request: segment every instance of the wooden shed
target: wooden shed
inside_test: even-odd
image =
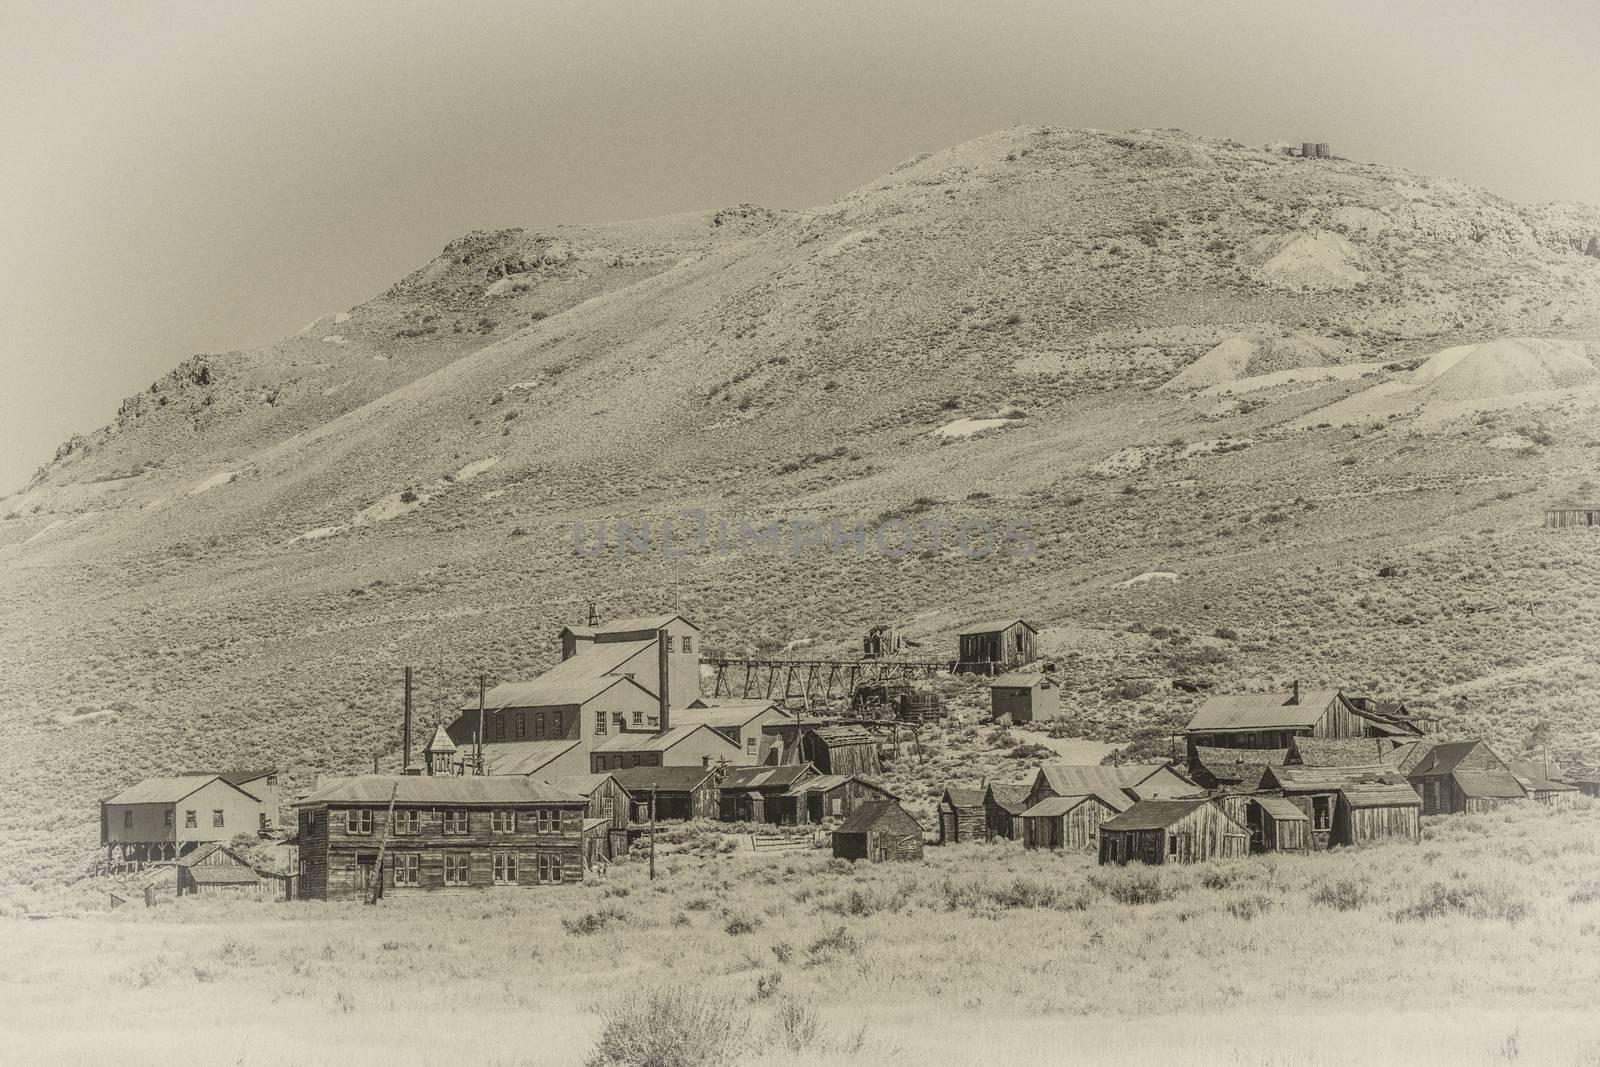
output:
[[[695,819],[715,820],[720,812],[719,768],[678,766],[652,767],[641,766],[611,772],[632,799],[631,819],[634,829],[650,820],[652,800],[656,822],[683,821]]]
[[[1406,784],[1348,784],[1340,789],[1336,815],[1338,843],[1356,846],[1383,839],[1397,839],[1415,842],[1420,840],[1422,802],[1413,789]]]
[[[1049,796],[1023,812],[1018,821],[1021,827],[1021,838],[1025,849],[1044,849],[1097,851],[1099,846],[1099,830],[1104,822],[1131,806],[1132,802],[1120,801],[1121,807],[1113,806],[1118,802],[1113,795]]]
[[[981,787],[971,788],[952,786],[946,789],[938,805],[939,829],[939,841],[941,845],[967,841],[980,841],[987,839],[988,833],[984,802],[987,788]]]
[[[779,824],[793,821],[794,806],[787,796],[795,786],[819,776],[816,768],[808,764],[729,768],[720,783],[720,820],[727,822],[745,822]]]
[[[800,762],[809,762],[823,775],[876,775],[881,773],[879,742],[876,736],[863,727],[852,725],[817,726],[804,730],[800,738]]]
[[[858,776],[832,775],[819,775],[801,781],[787,793],[785,815],[786,821],[795,824],[817,824],[827,819],[848,817],[864,803],[899,799],[885,788]]]
[[[1247,828],[1227,816],[1219,806],[1203,798],[1140,801],[1127,810],[1100,824],[1099,862],[1104,865],[1137,862],[1149,864],[1184,863],[1242,856],[1248,854],[1250,834]]]
[[[991,839],[1020,840],[1023,830],[1021,818],[1025,810],[1029,807],[1028,800],[1032,787],[1032,782],[1017,783],[991,783],[985,791],[983,801],[987,837]]]
[[[275,897],[281,895],[284,876],[263,870],[232,849],[220,843],[214,842],[202,845],[175,862],[177,895],[229,893]]]
[[[1310,848],[1320,850],[1336,845],[1353,843],[1347,835],[1351,827],[1339,819],[1340,791],[1349,787],[1405,786],[1406,780],[1393,768],[1371,765],[1357,767],[1314,767],[1288,766],[1269,768],[1263,784],[1268,789],[1280,793],[1285,800],[1300,810],[1309,820]]]
[[[1510,762],[1509,767],[1528,796],[1536,802],[1553,807],[1569,807],[1581,793],[1578,787],[1565,779],[1562,769],[1558,765],[1545,761]]]
[[[1600,503],[1583,504],[1567,502],[1563,502],[1546,507],[1543,525],[1547,528],[1591,528],[1600,527]]]
[[[923,852],[922,827],[896,800],[878,800],[864,803],[832,833],[833,855],[837,858],[875,862],[921,859]]]
[[[990,684],[991,718],[996,721],[1006,720],[1013,724],[1024,724],[1036,721],[1050,721],[1060,718],[1060,690],[1058,681],[1053,675],[1038,673],[1011,672],[996,676]]]
[[[1032,624],[1021,618],[995,620],[976,624],[961,631],[958,636],[958,658],[956,668],[957,673],[1000,674],[1033,661],[1036,657],[1034,640],[1038,630]]]
[[[1486,811],[1507,802],[1525,799],[1528,795],[1509,767],[1483,740],[1419,743],[1402,764],[1404,776],[1421,798],[1423,815]]]
[[[599,848],[599,858],[609,860],[626,852],[628,845],[628,832],[631,821],[632,798],[613,772],[565,776],[548,780],[548,784],[561,791],[584,797],[589,802],[585,815],[585,838],[598,836],[602,843]],[[605,823],[603,827],[596,827],[595,820]]]
[[[1310,819],[1304,811],[1284,797],[1269,795],[1247,797],[1245,808],[1245,824],[1251,835],[1251,848],[1255,851],[1307,852],[1311,850]]]

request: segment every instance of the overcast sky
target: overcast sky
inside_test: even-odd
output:
[[[1461,178],[1519,200],[1600,200],[1600,1],[1152,0],[883,0],[522,0],[476,3],[339,2],[73,3],[0,4],[0,493],[18,486],[68,435],[107,423],[120,402],[193,353],[252,347],[376,294],[467,229],[633,218],[749,201],[782,208],[824,203],[908,157],[1018,123],[1121,129],[1168,125],[1245,142],[1328,140],[1340,154]]]

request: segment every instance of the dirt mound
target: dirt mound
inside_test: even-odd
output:
[[[1163,388],[1175,390],[1198,390],[1251,377],[1310,367],[1337,365],[1349,355],[1342,343],[1310,335],[1297,334],[1286,337],[1276,337],[1244,335],[1230,337],[1217,345],[1172,378]]]
[[[1580,385],[1599,376],[1600,372],[1584,354],[1580,343],[1523,338],[1507,338],[1481,344],[1446,350],[1432,357],[1412,375],[1419,395],[1428,400],[1454,401],[1493,398]]]
[[[1251,250],[1261,261],[1259,271],[1262,278],[1271,284],[1294,289],[1342,289],[1360,284],[1366,278],[1357,249],[1343,235],[1330,231],[1316,231],[1262,238],[1252,243]]]

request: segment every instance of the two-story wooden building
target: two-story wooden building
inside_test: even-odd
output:
[[[204,842],[224,842],[242,833],[259,833],[275,816],[259,798],[217,774],[145,779],[100,803],[101,841],[110,862],[140,863],[176,860]]]
[[[1193,716],[1186,729],[1189,762],[1193,769],[1202,764],[1197,750],[1202,747],[1242,749],[1288,750],[1296,738],[1394,738],[1397,732],[1413,731],[1407,736],[1420,736],[1420,727],[1405,727],[1388,718],[1379,721],[1363,711],[1336,689],[1304,690],[1297,681],[1289,692],[1220,694],[1209,698]]]
[[[376,885],[379,893],[549,885],[581,881],[585,870],[583,824],[589,800],[526,777],[365,775],[329,782],[295,804],[299,858],[297,896],[302,899],[341,900],[360,899]]]
[[[1528,794],[1509,766],[1484,740],[1437,742],[1425,740],[1396,750],[1393,762],[1421,799],[1421,815],[1486,811],[1505,803],[1527,799]]]

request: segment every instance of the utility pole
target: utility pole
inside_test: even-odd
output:
[[[412,763],[412,667],[406,666],[404,670],[404,714],[403,737],[403,772],[409,771]]]
[[[392,824],[398,788],[398,783],[392,785],[383,834],[381,838],[374,871],[372,884],[368,888],[367,896],[364,902],[369,905],[375,905],[382,894],[383,866],[387,842]]]
[[[657,793],[656,786],[652,785],[650,804],[650,834],[649,857],[649,879],[653,881],[656,876],[655,851],[656,823],[656,801]]]
[[[483,774],[483,742],[485,691],[485,676],[480,673],[479,682],[478,717],[475,756],[475,768],[474,773],[479,775]]]

